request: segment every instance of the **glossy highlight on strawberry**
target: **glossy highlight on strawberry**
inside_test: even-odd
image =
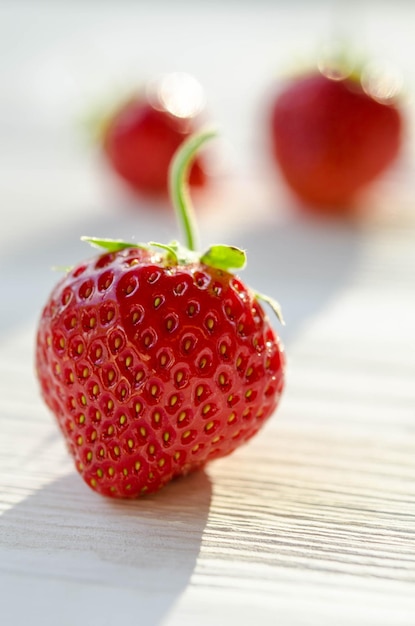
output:
[[[244,254],[236,248],[214,245],[202,256],[175,243],[132,246],[124,242],[92,239],[92,243],[107,250],[69,271],[53,290],[41,316],[37,336],[36,367],[43,398],[55,416],[79,472],[90,487],[103,495],[115,497],[135,497],[156,491],[175,477],[187,474],[214,459],[227,455],[254,436],[276,409],[283,389],[285,359],[283,349],[255,293],[226,268],[229,264],[242,265]],[[189,156],[210,135],[202,135],[186,155],[186,147],[179,152],[179,179],[186,172]]]

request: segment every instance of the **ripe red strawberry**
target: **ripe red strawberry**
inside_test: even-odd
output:
[[[92,239],[92,243],[106,248],[106,252],[71,269],[52,292],[40,319],[37,338],[36,367],[44,400],[55,415],[79,471],[88,485],[102,494],[115,497],[134,497],[157,490],[171,479],[201,467],[208,461],[228,454],[254,435],[275,410],[284,385],[284,357],[281,345],[258,300],[258,296],[229,271],[231,267],[241,268],[246,258],[240,249],[219,245],[213,246],[202,256],[175,243],[138,246],[121,242]],[[175,206],[182,219],[190,248],[194,249],[194,234],[188,202],[182,184],[190,161],[199,146],[212,135],[206,132],[188,139],[178,152],[172,167],[172,193]],[[278,314],[277,304],[270,302]]]
[[[381,101],[371,94],[368,89],[364,90],[359,76],[346,78],[327,76],[316,71],[300,77],[294,78],[284,87],[272,103],[271,112],[271,133],[273,153],[282,174],[292,191],[309,206],[317,207],[324,212],[347,212],[361,190],[383,172],[393,161],[400,151],[402,131],[402,115],[394,99]]]
[[[198,115],[202,106],[201,89],[198,83],[189,76],[181,74],[167,75],[158,83],[157,89],[142,92],[121,105],[106,123],[102,139],[103,150],[108,162],[116,173],[131,189],[142,194],[153,195],[163,195],[168,193],[168,170],[173,155],[185,138],[194,132],[198,126]],[[205,184],[206,176],[200,160],[196,160],[190,172],[189,181],[191,186],[199,187]]]

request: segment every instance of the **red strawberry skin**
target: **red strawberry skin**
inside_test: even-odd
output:
[[[275,410],[284,386],[284,351],[262,308],[247,288],[233,275],[198,262],[190,265],[169,265],[163,256],[145,249],[127,248],[121,251],[98,256],[72,269],[54,289],[42,313],[37,334],[36,367],[44,400],[56,417],[79,472],[90,487],[103,495],[126,498],[154,492],[175,477],[200,468],[210,460],[227,455],[254,435]]]
[[[273,153],[282,174],[292,191],[307,204],[334,209],[344,209],[353,201],[360,190],[377,177],[393,162],[400,150],[402,131],[402,116],[398,108],[392,104],[383,104],[364,92],[359,82],[351,79],[333,80],[319,73],[314,73],[301,78],[293,79],[273,102],[271,114],[271,134]]]
[[[131,100],[117,111],[109,122],[103,137],[103,149],[107,159],[114,171],[133,191],[147,195],[163,196],[168,194],[168,174],[169,166],[173,156],[180,145],[195,129],[195,121],[192,117],[185,118],[179,117],[162,108],[156,108],[143,96]],[[200,160],[196,159],[190,170],[189,185],[196,187],[202,187],[206,181],[205,173]]]

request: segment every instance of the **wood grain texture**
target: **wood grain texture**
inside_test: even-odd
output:
[[[317,317],[304,321],[296,337],[287,337],[288,366],[287,389],[281,408],[254,441],[230,457],[211,464],[206,471],[172,484],[158,495],[135,502],[109,502],[91,494],[75,474],[51,418],[40,403],[31,365],[32,325],[3,340],[1,366],[4,389],[2,398],[0,558],[3,607],[11,623],[23,624],[29,612],[41,611],[43,623],[73,624],[78,607],[90,607],[92,624],[96,618],[94,603],[99,602],[102,623],[114,624],[120,609],[125,623],[135,623],[137,602],[145,624],[224,624],[237,617],[239,623],[248,625],[260,617],[263,623],[313,624],[411,625],[415,609],[415,448],[412,320],[415,309],[410,292],[390,279],[362,289],[365,273],[371,270],[373,249],[392,240],[376,229],[367,235],[363,256],[353,282],[339,292]],[[394,244],[398,275],[407,262],[405,242],[412,234],[404,232]],[[24,605],[16,605],[17,589],[28,595]],[[393,286],[393,299],[384,298],[389,286]],[[399,325],[390,325],[403,310]],[[360,327],[353,315],[365,323]]]

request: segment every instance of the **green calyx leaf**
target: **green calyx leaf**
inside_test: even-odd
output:
[[[241,269],[246,265],[246,253],[238,247],[219,244],[210,247],[200,258],[201,262],[209,266],[227,271]]]
[[[149,245],[158,248],[165,250],[167,254],[167,259],[170,264],[175,265],[184,265],[193,263],[198,261],[199,257],[197,253],[186,248],[176,241],[173,241],[168,244],[164,244],[156,242],[150,242]]]
[[[153,247],[164,251],[164,255],[167,262],[172,265],[183,265],[199,261],[198,254],[184,247],[176,241],[165,244],[159,242],[137,243],[126,242],[120,239],[115,240],[111,239],[82,236],[81,240],[88,243],[94,247],[105,250],[107,252],[116,252],[128,248],[136,248],[151,251]]]
[[[161,249],[167,253],[167,257],[170,262],[175,265],[179,264],[178,249],[177,251],[176,242],[172,242],[169,244],[165,244],[157,242],[149,242],[149,246],[152,246]]]
[[[264,294],[258,292],[254,292],[256,299],[260,300],[264,302],[269,305],[275,314],[282,325],[285,325],[285,322],[283,316],[281,307],[279,303],[274,299]]]
[[[131,243],[118,239],[117,240],[102,238],[98,238],[92,237],[84,236],[80,238],[94,247],[105,249],[108,252],[116,252],[128,248],[133,247],[137,248],[148,249],[149,246],[145,244]]]

